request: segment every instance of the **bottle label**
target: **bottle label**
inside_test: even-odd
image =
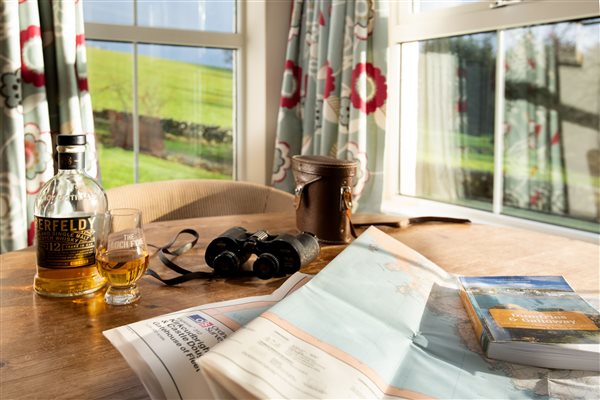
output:
[[[85,267],[95,264],[95,232],[93,226],[95,217],[91,216],[84,217],[64,218],[48,218],[36,216],[37,263],[39,267],[58,269]]]
[[[59,169],[63,170],[78,169],[83,169],[84,167],[85,156],[83,152],[75,153],[68,153],[59,153],[58,160],[59,165]]]

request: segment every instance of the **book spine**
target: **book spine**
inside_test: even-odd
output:
[[[487,334],[482,324],[482,322],[475,309],[466,290],[461,286],[460,293],[460,297],[463,304],[471,322],[476,336],[481,346],[484,353],[486,352],[489,343],[489,339],[487,338]]]

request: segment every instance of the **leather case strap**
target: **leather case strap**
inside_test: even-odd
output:
[[[450,223],[467,224],[472,222],[468,219],[447,217],[439,216],[425,216],[408,218],[399,216],[380,214],[357,213],[353,217],[353,225],[356,227],[363,227],[373,225],[397,227],[398,228],[405,228],[410,225],[439,222],[444,223]]]
[[[170,286],[185,282],[193,279],[204,278],[210,278],[215,277],[213,273],[201,271],[190,271],[181,267],[166,256],[171,255],[177,257],[194,247],[199,239],[199,234],[193,229],[182,229],[169,243],[161,247],[149,245],[153,247],[158,247],[157,253],[160,260],[170,269],[180,274],[181,275],[173,278],[163,278],[155,271],[149,268],[147,269],[146,274],[151,276]],[[188,234],[192,235],[193,239],[185,243],[176,249],[172,250],[170,248],[182,234]]]

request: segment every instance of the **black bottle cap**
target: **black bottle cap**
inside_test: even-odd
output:
[[[60,146],[86,145],[86,136],[84,135],[74,135],[62,134],[57,136],[57,144]]]

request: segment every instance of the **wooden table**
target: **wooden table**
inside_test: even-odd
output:
[[[101,334],[104,330],[200,304],[254,295],[270,293],[282,283],[283,279],[262,280],[245,278],[191,281],[176,287],[167,287],[150,276],[143,277],[140,284],[142,298],[139,303],[128,306],[109,306],[103,303],[102,292],[87,298],[69,300],[44,298],[33,293],[32,284],[35,268],[35,250],[29,249],[0,255],[0,399],[19,398],[125,399],[148,398],[143,386],[118,352]],[[480,225],[463,225],[431,223],[403,228],[380,228],[429,258],[447,271],[469,275],[534,274],[563,274],[575,289],[587,297],[597,297],[599,293],[599,246],[593,244],[520,230]],[[148,243],[163,245],[183,228],[195,228],[202,236],[197,246],[179,259],[180,265],[195,269],[206,269],[202,250],[215,237],[232,226],[244,226],[250,231],[265,228],[272,233],[295,232],[294,216],[286,214],[252,215],[204,218],[148,224],[145,229]],[[301,271],[315,274],[343,249],[343,245],[323,246],[320,257]],[[150,266],[170,277],[157,258],[153,256]]]

